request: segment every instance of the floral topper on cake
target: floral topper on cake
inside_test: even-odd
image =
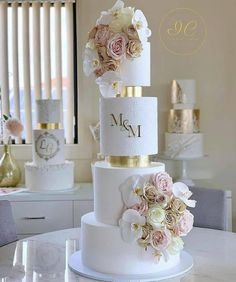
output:
[[[136,242],[143,248],[152,252],[159,260],[162,254],[167,261],[170,255],[175,255],[182,249],[184,244],[181,237],[187,235],[191,230],[193,226],[193,215],[185,208],[190,207],[195,207],[196,201],[189,199],[192,194],[184,183],[178,182],[173,184],[172,179],[166,172],[161,172],[152,175],[148,181],[142,176],[133,176],[129,178],[121,185],[120,189],[125,207],[125,210],[119,222],[122,237],[125,242],[130,243]]]
[[[123,81],[120,72],[120,66],[127,60],[134,60],[140,56],[143,50],[143,43],[146,42],[151,33],[146,18],[141,10],[136,10],[131,7],[124,7],[124,1],[118,0],[112,8],[107,11],[102,11],[99,19],[98,19],[94,28],[90,31],[84,54],[83,68],[84,72],[87,76],[94,74],[102,96],[107,97],[113,97],[121,93],[123,86]]]

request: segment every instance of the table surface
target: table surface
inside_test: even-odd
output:
[[[86,278],[80,277],[73,273],[68,267],[68,259],[71,254],[79,249],[79,237],[80,229],[71,229],[42,234],[19,241],[0,248],[0,281],[22,281],[30,282],[39,281],[44,282],[55,281],[57,282],[64,281],[68,282],[75,281],[83,282],[94,281]],[[194,266],[192,270],[184,276],[173,279],[164,280],[170,282],[175,282],[179,281],[184,282],[197,281],[206,282],[210,281],[219,282],[217,281],[227,282],[236,281],[236,234],[228,232],[206,229],[194,228],[188,236],[184,239],[185,243],[185,250],[193,256],[194,262]]]

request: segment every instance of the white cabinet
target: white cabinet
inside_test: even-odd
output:
[[[22,238],[33,235],[58,230],[76,227],[80,226],[81,216],[89,212],[93,211],[93,191],[91,183],[81,183],[77,187],[79,188],[72,192],[44,193],[31,193],[25,192],[1,197],[1,200],[7,200],[11,202],[12,210],[17,229],[18,237]]]

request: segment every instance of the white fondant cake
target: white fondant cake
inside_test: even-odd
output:
[[[100,98],[100,113],[101,131],[100,135],[101,153],[106,156],[124,156],[147,155],[157,154],[158,149],[157,122],[157,98],[151,97],[130,97],[126,98],[122,97],[123,98]]]
[[[33,163],[39,166],[45,165],[62,164],[65,162],[64,151],[64,130],[62,129],[55,129],[51,130],[41,129],[39,130],[34,130],[33,133]]]
[[[126,60],[121,64],[120,68],[120,72],[121,78],[125,86],[150,86],[150,76],[151,78],[150,69],[150,42],[143,42],[143,50],[141,53],[140,57],[137,58],[133,60]]]
[[[60,100],[54,99],[44,99],[40,100],[36,100],[36,118],[37,122],[42,124],[53,123],[59,123],[60,121]]]
[[[165,133],[165,149],[166,147],[165,155],[170,158],[175,159],[175,158],[182,159],[191,159],[203,157],[204,153],[203,144],[203,134],[199,133],[193,134],[181,134],[169,133]]]
[[[99,272],[124,275],[131,274],[147,274],[165,270],[175,266],[179,263],[179,254],[170,257],[167,264],[163,257],[158,261],[154,259],[153,252],[149,252],[134,243],[130,244],[123,241],[120,233],[120,229],[118,226],[106,225],[100,222],[95,219],[94,213],[90,213],[83,216],[81,220],[81,227],[82,229],[81,238],[82,260],[86,266]]]
[[[114,225],[118,225],[120,219],[123,212],[124,205],[119,188],[129,177],[136,175],[141,175],[148,180],[152,174],[165,171],[165,165],[161,163],[152,163],[147,167],[137,167],[133,168],[117,167],[112,167],[106,162],[96,162],[93,167],[94,197],[96,198],[94,207],[95,209],[95,214],[96,220],[102,223],[107,224]],[[112,198],[112,205],[109,204]]]
[[[25,164],[25,179],[26,187],[32,191],[45,191],[64,190],[73,188],[74,182],[74,163],[70,161],[66,161],[62,164],[54,165],[38,166],[31,162]]]

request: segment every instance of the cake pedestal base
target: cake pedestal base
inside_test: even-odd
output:
[[[149,274],[143,275],[122,275],[108,274],[97,272],[85,266],[82,261],[81,256],[81,250],[71,255],[69,259],[69,266],[72,271],[84,277],[99,281],[125,282],[160,281],[166,279],[170,279],[177,276],[180,276],[187,272],[192,268],[193,264],[193,260],[191,256],[186,252],[182,250],[180,257],[180,263],[176,266],[167,270],[156,273]]]
[[[195,186],[195,184],[192,179],[189,178],[187,172],[187,160],[180,160],[181,166],[181,176],[175,181],[180,182],[181,182],[187,185],[188,186]]]

